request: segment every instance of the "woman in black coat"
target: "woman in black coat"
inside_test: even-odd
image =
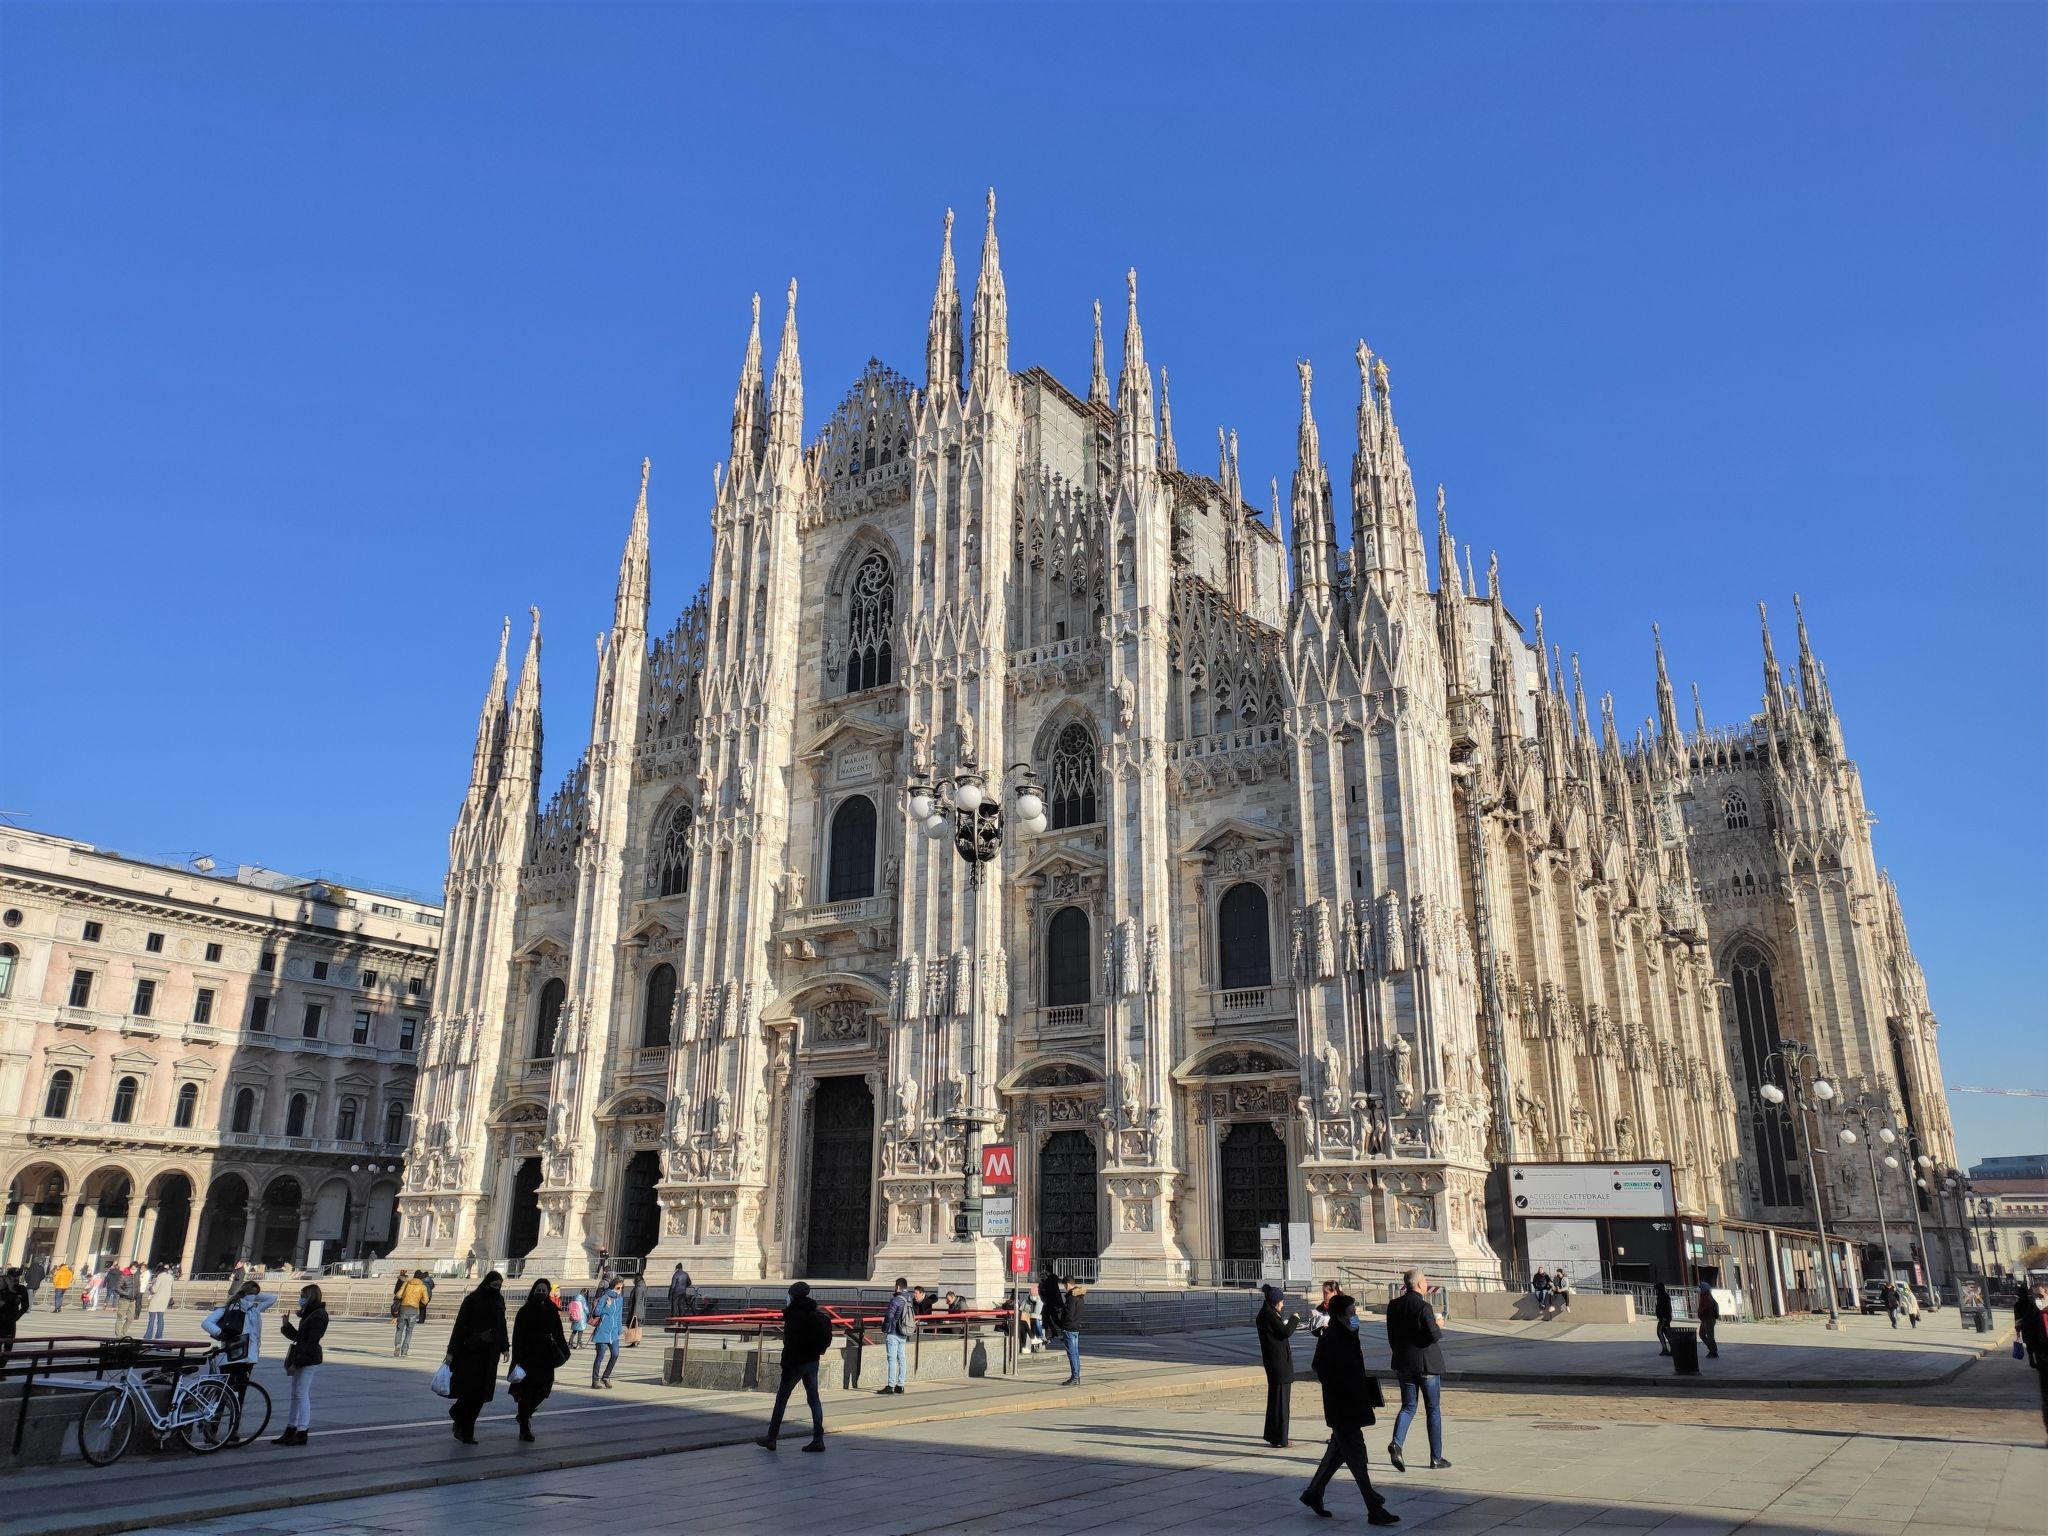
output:
[[[447,1358],[452,1368],[453,1401],[450,1412],[455,1438],[467,1444],[476,1444],[474,1429],[479,1412],[494,1396],[499,1361],[510,1352],[502,1290],[503,1274],[494,1270],[461,1302],[451,1335]]]
[[[557,1368],[570,1357],[571,1350],[563,1333],[560,1309],[553,1302],[549,1280],[536,1279],[513,1324],[511,1336],[511,1364],[522,1376],[508,1388],[516,1406],[520,1440],[532,1442],[531,1417],[538,1407],[551,1393]]]
[[[1377,1381],[1366,1372],[1358,1333],[1359,1321],[1354,1299],[1341,1293],[1329,1301],[1329,1324],[1316,1346],[1313,1367],[1321,1385],[1326,1423],[1332,1435],[1315,1475],[1299,1499],[1320,1516],[1330,1517],[1322,1496],[1340,1464],[1349,1467],[1366,1501],[1370,1525],[1391,1525],[1399,1522],[1370,1481],[1363,1428],[1375,1422],[1375,1410],[1382,1400]]]
[[[1262,1286],[1265,1302],[1256,1316],[1256,1325],[1267,1384],[1266,1411],[1262,1437],[1272,1446],[1284,1448],[1290,1445],[1291,1386],[1295,1375],[1290,1339],[1302,1322],[1298,1316],[1284,1317],[1280,1309],[1285,1294],[1278,1286]]]

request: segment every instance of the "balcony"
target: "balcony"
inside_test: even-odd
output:
[[[1269,989],[1261,987],[1226,991],[1217,994],[1217,1012],[1224,1013],[1264,1012],[1268,1007]]]
[[[1284,984],[1250,988],[1204,989],[1190,997],[1190,1015],[1196,1029],[1204,1033],[1233,1032],[1255,1024],[1260,1026],[1293,1019],[1295,1004],[1293,987]]]
[[[785,913],[781,925],[782,935],[812,937],[839,930],[850,930],[859,926],[893,921],[895,902],[893,894],[879,894],[872,896],[795,908]]]
[[[1065,1038],[1070,1039],[1092,1038],[1099,1035],[1102,1025],[1095,1005],[1064,1005],[1053,1007],[1045,1007],[1034,1010],[1037,1022],[1036,1034],[1039,1039]]]

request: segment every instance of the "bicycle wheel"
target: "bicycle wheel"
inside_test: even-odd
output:
[[[245,1445],[261,1437],[267,1428],[272,1410],[272,1400],[266,1389],[252,1379],[239,1403],[238,1425],[234,1437],[228,1444],[235,1447]]]
[[[79,1438],[81,1454],[88,1463],[95,1466],[107,1466],[120,1458],[128,1447],[133,1432],[134,1412],[126,1390],[117,1384],[103,1389],[90,1400],[79,1422]]]
[[[174,1398],[173,1415],[179,1422],[177,1437],[194,1454],[208,1454],[234,1443],[239,1419],[239,1407],[233,1394],[223,1381],[208,1378],[197,1381]]]

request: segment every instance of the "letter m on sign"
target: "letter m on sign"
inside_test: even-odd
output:
[[[982,1148],[981,1178],[985,1186],[1009,1186],[1015,1183],[1015,1150],[1012,1144],[989,1144]]]

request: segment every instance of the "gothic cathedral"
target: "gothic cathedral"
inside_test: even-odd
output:
[[[808,442],[793,282],[771,378],[764,369],[757,298],[714,504],[710,579],[666,634],[649,635],[646,466],[599,659],[590,747],[542,804],[539,614],[511,695],[503,636],[451,845],[443,959],[425,1040],[402,1210],[401,1258],[516,1257],[579,1274],[599,1246],[713,1279],[930,1275],[952,1245],[970,1136],[1017,1144],[1016,1224],[1048,1259],[1098,1259],[1105,1280],[1214,1283],[1255,1272],[1263,1224],[1307,1223],[1318,1274],[1348,1262],[1499,1271],[1510,1230],[1500,1170],[1515,1161],[1667,1161],[1681,1217],[1799,1221],[1815,1197],[1782,1118],[1755,1096],[1764,1057],[1787,1037],[1808,1041],[1836,1077],[1884,1096],[1919,1145],[1953,1158],[1929,1002],[1802,619],[1795,680],[1766,652],[1762,710],[1737,728],[1681,727],[1659,645],[1656,720],[1627,732],[1504,598],[1497,567],[1461,570],[1439,489],[1430,549],[1382,362],[1360,344],[1348,540],[1342,538],[1304,363],[1292,495],[1250,504],[1226,432],[1209,475],[1179,461],[1163,370],[1157,405],[1130,275],[1120,382],[1110,390],[1097,307],[1094,372],[1084,397],[1037,368],[1012,372],[992,195],[970,311],[956,282],[948,214],[921,389],[875,362]],[[1028,774],[1043,814],[1013,814],[981,877],[909,811],[905,785],[970,771],[1007,808]],[[1861,1165],[1834,1158],[1823,1179],[1829,1224],[1862,1235]]]

